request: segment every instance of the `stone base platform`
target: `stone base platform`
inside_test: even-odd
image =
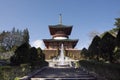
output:
[[[49,67],[59,68],[61,66],[62,69],[64,66],[65,68],[75,67],[75,64],[74,63],[78,62],[78,60],[68,60],[64,62],[65,65],[59,65],[59,61],[56,60],[56,61],[55,60],[53,61],[53,60],[46,60],[49,63]],[[74,64],[74,65],[73,64]]]

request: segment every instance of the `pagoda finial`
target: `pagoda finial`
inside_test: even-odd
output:
[[[62,24],[62,14],[59,14],[59,24]]]

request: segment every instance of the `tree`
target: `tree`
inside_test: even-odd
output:
[[[40,61],[45,61],[45,54],[43,53],[41,48],[40,47],[37,49]]]
[[[15,27],[13,27],[12,31],[13,35],[16,31],[15,32]]]
[[[14,48],[19,46],[24,43],[29,41],[29,34],[28,29],[23,30],[25,31],[20,31],[17,29],[16,31],[15,27],[11,30],[13,31],[3,31],[0,35],[0,43],[2,47],[5,47],[3,48],[7,51],[8,50],[14,50],[11,48]]]
[[[25,29],[23,32],[24,36],[23,34],[24,43],[25,42],[29,43],[29,33],[28,29]]]
[[[81,51],[81,56],[86,59],[89,59],[89,54],[87,49],[85,48],[84,47]]]
[[[116,37],[116,47],[114,53],[115,53],[115,57],[116,61],[118,61],[119,63],[120,57],[120,28]]]
[[[100,54],[100,46],[101,38],[99,36],[95,36],[92,41],[91,45],[89,46],[88,51],[90,55],[90,58],[94,59],[99,60]]]
[[[116,39],[116,43],[117,47],[119,47],[120,49],[120,29],[119,29]]]
[[[38,53],[40,66],[48,66],[48,62],[45,61],[45,55],[40,47],[37,49],[37,51]]]
[[[115,37],[113,36],[108,32],[106,32],[104,36],[103,36],[101,40],[100,47],[102,55],[102,56],[104,59],[110,61],[108,62],[113,62],[114,58],[113,60],[113,54],[114,56],[113,52],[115,48],[116,44],[115,46]]]
[[[120,18],[117,18],[115,19],[116,21],[114,25],[118,27],[119,29],[120,27]]]
[[[29,51],[29,44],[27,43],[22,44],[20,47],[19,47],[16,49],[15,53],[11,58],[10,60],[12,64],[19,65],[23,63],[28,63],[30,58],[28,57],[30,56]]]
[[[38,60],[39,58],[37,50],[35,47],[31,47],[33,48],[30,48],[29,54],[30,52],[29,57],[29,61],[31,65],[31,66],[35,65],[35,64]]]

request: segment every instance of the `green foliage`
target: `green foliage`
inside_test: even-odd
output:
[[[115,62],[120,63],[120,18],[116,18],[115,26],[117,26],[117,27],[112,29],[112,30],[107,31],[103,33],[99,36],[95,36],[92,41],[88,49],[87,51],[87,49],[83,49],[81,52],[82,56],[83,56],[87,59],[101,61],[101,60],[104,61]]]
[[[87,61],[83,60],[85,61],[80,61],[79,63],[81,67],[83,67],[89,71],[90,73],[93,72],[94,72],[99,75],[98,77],[102,78],[97,80],[120,80],[120,64],[105,63],[101,62],[93,61]]]
[[[0,46],[0,52],[5,52],[6,51],[4,47],[2,46]]]
[[[43,53],[41,48],[39,48],[37,49],[38,53],[38,54],[40,61],[45,61],[45,54]]]
[[[104,33],[104,35],[100,38],[99,36],[95,36],[92,41],[92,42],[89,47],[88,49],[88,53],[87,57],[90,59],[93,59],[98,61],[101,60],[105,61],[114,62],[115,59],[114,55],[115,57],[114,50],[116,46],[116,37],[115,37],[111,34],[108,32]]]
[[[6,50],[5,51],[13,50],[17,49],[14,47],[17,47],[26,42],[29,42],[29,33],[28,29],[26,29],[23,31],[18,30],[18,28],[16,31],[15,27],[11,30],[13,31],[4,31],[1,33],[0,34],[0,42],[1,46],[0,44],[1,49],[0,47],[1,50],[0,51],[2,51]],[[2,50],[2,49],[3,49],[4,50]]]
[[[24,38],[24,42],[29,43],[29,33],[28,29],[26,29],[22,32],[24,33],[23,38]]]
[[[10,61],[14,64],[18,65],[24,63],[28,63],[29,61],[29,44],[27,43],[22,44],[20,47],[19,46],[15,52],[15,54],[11,57]]]
[[[114,54],[114,58],[115,57],[117,63],[120,63],[120,47],[116,47],[114,51],[115,56]]]
[[[89,59],[89,54],[87,49],[85,48],[84,47],[81,51],[81,56],[86,59]]]
[[[29,65],[25,65],[23,66],[0,66],[0,80],[19,80],[18,77],[22,77],[26,75],[31,72]],[[24,67],[24,71],[23,69]]]
[[[36,48],[35,47],[31,47],[33,48],[30,48],[29,54],[28,58],[29,57],[28,63],[29,62],[31,66],[34,66],[36,61],[40,60],[39,59],[38,53]]]
[[[10,78],[8,74],[7,76],[8,72],[7,70],[9,70],[12,68],[9,66],[3,66],[5,67],[0,66],[0,79],[5,80],[10,80]],[[7,71],[7,72],[6,73],[6,71]]]
[[[93,39],[93,40],[90,46],[89,45],[88,51],[90,59],[94,59],[99,60],[100,56],[100,50],[101,38],[99,36],[95,36]]]
[[[120,18],[118,18],[115,19],[116,21],[114,25],[120,28]]]
[[[100,45],[101,51],[102,54],[101,54],[104,59],[109,61],[112,62],[113,62],[113,52],[115,48],[116,44],[115,46],[115,37],[111,35],[111,34],[107,32],[102,38],[101,41]]]
[[[49,64],[45,62],[45,56],[41,49],[41,48],[36,49],[35,47],[31,47],[30,49],[30,45],[27,43],[22,44],[21,46],[16,49],[15,54],[11,57],[10,62],[11,60],[11,64],[16,65],[25,64],[23,63],[30,64],[30,65],[33,70],[34,66],[38,66],[39,65],[40,66]]]
[[[20,80],[17,76],[14,80]]]
[[[116,46],[120,48],[120,28],[116,37]]]

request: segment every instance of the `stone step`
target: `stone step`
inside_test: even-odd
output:
[[[31,80],[97,80],[94,78],[31,78]]]
[[[38,70],[34,73],[30,75],[29,75],[26,77],[21,78],[20,80],[98,80],[93,76],[91,75],[86,71],[81,68],[57,68],[45,67],[45,68]]]
[[[96,80],[96,78],[88,73],[88,72],[85,71],[80,68],[74,69],[76,68],[47,68],[43,70],[34,75],[31,79],[32,80]]]

